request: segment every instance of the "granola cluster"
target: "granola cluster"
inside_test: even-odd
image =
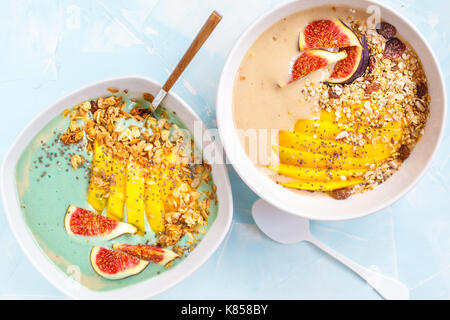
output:
[[[387,40],[376,30],[367,28],[366,20],[362,21],[349,16],[345,21],[360,37],[365,34],[370,52],[369,66],[365,75],[357,79],[353,83],[346,85],[335,84],[335,85],[308,83],[302,92],[306,101],[318,100],[318,112],[325,110],[334,114],[342,130],[335,139],[357,146],[362,146],[366,144],[389,144],[393,156],[378,164],[368,164],[369,170],[364,175],[365,183],[353,188],[353,193],[363,192],[371,190],[391,176],[408,156],[423,133],[429,111],[430,98],[428,94],[427,81],[420,59],[411,46],[406,45],[402,54],[397,58],[392,58],[392,52],[386,53],[386,46]],[[353,130],[347,130],[359,126],[361,121],[373,128],[382,128],[391,122],[400,122],[402,127],[402,137],[400,141],[389,140],[385,136],[357,133]],[[355,112],[354,105],[360,106]]]
[[[137,104],[127,113],[127,104],[121,95],[112,95],[108,97],[101,97],[96,100],[86,101],[72,108],[65,111],[63,115],[70,117],[70,125],[60,138],[63,143],[68,144],[79,142],[84,138],[86,151],[91,153],[94,149],[94,143],[105,146],[110,154],[115,158],[123,162],[132,161],[145,168],[150,168],[159,175],[157,180],[165,184],[170,182],[169,194],[164,195],[164,205],[165,211],[163,215],[164,231],[157,235],[158,243],[164,246],[175,245],[184,235],[188,235],[188,244],[194,245],[196,241],[193,235],[202,231],[200,227],[207,225],[211,201],[217,201],[213,192],[197,190],[202,182],[209,183],[211,178],[211,167],[205,163],[195,164],[193,149],[194,143],[185,130],[168,121],[170,116],[163,111],[159,119],[154,116],[149,108],[141,106],[135,98],[131,100]],[[91,179],[97,187],[106,188],[110,183],[107,172],[91,172]],[[80,155],[74,155],[71,160],[74,170],[85,161]],[[129,119],[140,125],[130,125],[124,128],[119,122]],[[152,100],[151,94],[144,94],[144,100]],[[111,93],[118,93],[116,88],[108,88]]]

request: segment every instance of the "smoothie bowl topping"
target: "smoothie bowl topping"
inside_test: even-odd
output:
[[[234,119],[238,129],[261,128],[277,130],[277,144],[270,146],[276,155],[276,160],[267,165],[255,160],[255,165],[277,182],[289,189],[326,192],[338,200],[346,199],[353,194],[371,190],[391,176],[408,157],[423,134],[429,111],[430,98],[428,94],[427,80],[419,57],[409,44],[400,39],[395,26],[384,21],[371,29],[367,24],[367,17],[363,14],[348,15],[344,8],[329,10],[327,17],[308,20],[308,12],[297,13],[278,22],[257,39],[250,50],[255,54],[244,57],[235,82],[234,95]],[[257,57],[261,52],[261,44],[273,33],[277,34],[278,41],[267,47],[264,59],[283,48],[279,43],[285,40],[290,44],[297,41],[300,52],[290,61],[286,80],[280,84],[280,75],[275,67],[256,74],[254,67],[262,62]],[[261,94],[265,100],[273,103],[264,114],[272,118],[270,122],[258,122],[257,118],[243,121],[240,117],[250,112],[241,110],[253,108],[242,104],[243,89],[248,89],[255,93],[265,89]],[[303,23],[298,38],[294,37],[295,28],[288,24]],[[285,46],[286,56],[292,54],[289,47]],[[286,39],[281,39],[281,32],[286,32]],[[270,88],[270,76],[275,86]]]
[[[148,106],[153,96],[145,93],[141,99],[130,98],[126,92],[121,93],[118,89],[110,88],[112,95],[82,102],[70,109],[65,110],[61,116],[53,120],[35,139],[22,157],[21,162],[32,166],[24,171],[18,166],[18,172],[30,171],[25,178],[19,180],[19,195],[25,215],[31,225],[35,225],[35,233],[58,263],[64,260],[63,266],[69,263],[83,266],[82,272],[88,274],[94,272],[108,280],[124,279],[133,276],[142,278],[155,276],[187,256],[204,236],[216,217],[217,206],[216,187],[212,179],[211,166],[204,161],[188,130],[177,116],[163,107],[152,113]],[[53,207],[45,210],[59,217],[42,216],[42,201],[49,201],[54,192]],[[61,219],[61,209],[64,205],[67,209],[63,226],[53,223],[53,219]],[[109,285],[101,282],[90,286],[109,289]],[[54,233],[61,245],[59,247],[52,238],[43,239]],[[43,166],[46,173],[38,175]],[[39,192],[47,188],[45,195]],[[36,219],[45,220],[40,222],[34,223]]]
[[[194,153],[189,151],[194,147],[187,131],[168,121],[169,115],[163,115],[157,120],[149,109],[136,104],[129,113],[125,111],[127,104],[121,96],[109,96],[75,106],[73,111],[68,113],[71,120],[70,125],[60,138],[63,143],[70,144],[80,140],[71,137],[86,136],[85,146],[88,151],[93,153],[88,199],[93,208],[100,212],[106,209],[107,215],[122,221],[126,210],[128,221],[132,221],[141,233],[145,232],[144,211],[152,231],[158,236],[158,242],[164,245],[172,245],[188,232],[193,232],[196,227],[205,225],[208,219],[210,202],[214,197],[212,193],[198,202],[201,194],[197,189],[201,181],[208,183],[210,178],[210,166],[203,162],[195,165]],[[82,120],[84,124],[80,129],[76,120]],[[127,122],[133,125],[126,126]]]

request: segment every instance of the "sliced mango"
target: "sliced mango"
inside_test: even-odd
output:
[[[108,198],[107,205],[107,216],[117,220],[122,221],[124,217],[124,209],[126,197],[126,176],[127,166],[126,162],[122,161],[118,159],[114,158],[113,163],[111,179],[110,186],[110,194]]]
[[[345,128],[344,126],[324,120],[298,120],[294,127],[294,131],[298,133],[310,136],[317,139],[335,140],[339,133],[346,131],[349,133],[357,133],[362,134],[365,138],[376,139],[384,139],[389,142],[392,138],[395,141],[400,141],[402,134],[402,126],[400,122],[390,122],[384,127],[379,129],[364,126],[360,127],[355,127]]]
[[[330,112],[323,110],[321,113],[320,119],[325,121],[343,123],[341,124],[355,123],[359,124],[363,126],[370,126],[371,123],[373,123],[373,113],[366,114],[364,105],[365,101],[357,104],[349,105],[344,106],[339,118],[338,120],[334,111]],[[386,107],[380,107],[375,104],[371,104],[370,107],[379,117],[386,114]],[[401,105],[390,106],[390,109],[394,108],[399,112],[403,112],[403,109]]]
[[[289,188],[293,188],[297,189],[313,191],[330,191],[347,187],[353,186],[365,182],[361,179],[351,179],[353,180],[339,181],[317,182],[300,180],[292,182],[282,183],[280,184]]]
[[[294,131],[301,134],[310,136],[319,139],[334,140],[337,135],[344,130],[343,127],[340,127],[336,124],[327,121],[321,120],[300,120],[296,122],[294,127]]]
[[[279,146],[274,146],[274,150],[278,153],[281,165],[268,167],[279,174],[296,179],[297,181],[282,184],[289,187],[314,191],[318,190],[327,191],[337,189],[363,182],[360,177],[372,166],[388,158],[394,151],[392,146],[401,141],[403,130],[402,122],[394,121],[387,123],[382,129],[371,126],[374,120],[379,119],[386,115],[386,109],[377,105],[364,106],[368,101],[363,101],[359,103],[344,106],[341,114],[338,119],[334,111],[330,112],[322,110],[320,120],[298,120],[294,127],[294,132],[279,131]],[[350,135],[355,134],[357,138],[362,137],[366,143],[362,145],[354,145],[335,139],[340,135],[345,134],[344,130]],[[397,106],[398,112],[402,112],[401,106]]]
[[[325,121],[331,122],[332,123],[336,121],[336,117],[334,113],[323,110],[320,114],[320,120]]]
[[[160,181],[158,176],[157,169],[150,168],[145,178],[145,197],[144,201],[145,205],[145,210],[148,221],[151,228],[155,233],[161,233],[164,229],[163,219],[164,211],[164,207],[161,195],[159,183]]]
[[[145,232],[145,219],[144,215],[145,211],[144,198],[145,187],[144,174],[144,169],[139,165],[132,161],[129,161],[127,167],[126,195],[126,202],[127,222],[133,225],[138,228],[138,234],[143,235]]]
[[[269,170],[270,169],[279,174],[296,179],[308,181],[330,181],[334,180],[341,181],[343,176],[346,179],[357,177],[361,177],[367,170],[358,169],[342,170],[337,169],[331,170],[316,168],[304,168],[296,166],[284,164],[281,164],[273,166],[269,166]]]
[[[170,196],[172,195],[174,188],[175,190],[175,185],[172,179],[172,170],[174,170],[174,168],[161,168],[157,174],[159,179],[158,183],[160,188],[160,193],[164,208],[165,208],[166,213],[167,211],[171,211],[175,208],[174,207],[170,200]]]
[[[332,168],[345,170],[350,169],[368,169],[371,164],[376,164],[388,157],[357,158],[349,157],[344,158],[337,156],[332,156],[298,150],[281,146],[274,146],[273,149],[278,155],[281,163],[310,168],[325,168],[329,169]]]
[[[111,174],[112,160],[112,156],[107,150],[106,145],[99,145],[96,141],[94,144],[93,156],[91,168],[91,174],[89,186],[88,191],[88,203],[99,213],[103,212],[103,211],[106,206],[108,191],[105,187],[101,187],[94,183],[94,179],[108,180]]]
[[[282,146],[315,153],[327,154],[331,155],[336,154],[342,154],[347,156],[360,157],[378,157],[387,156],[392,153],[388,144],[378,144],[374,145],[370,144],[366,144],[362,146],[355,146],[345,143],[329,140],[316,139],[304,134],[287,131],[279,131],[279,144]]]

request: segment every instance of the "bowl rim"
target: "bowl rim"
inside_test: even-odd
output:
[[[147,77],[136,75],[126,75],[96,81],[66,94],[49,105],[37,114],[21,131],[9,148],[2,162],[0,170],[0,189],[6,217],[9,225],[19,245],[27,258],[34,266],[51,284],[68,297],[76,299],[146,299],[164,292],[187,278],[210,258],[220,245],[230,229],[233,212],[232,193],[227,170],[225,164],[217,164],[211,163],[213,178],[217,186],[218,210],[216,219],[208,232],[196,248],[177,266],[158,275],[139,282],[126,287],[104,291],[95,291],[75,282],[54,263],[41,248],[25,221],[23,214],[19,206],[15,178],[16,161],[28,144],[43,127],[56,115],[61,113],[68,105],[64,106],[64,101],[80,96],[88,90],[97,87],[102,87],[106,95],[111,93],[106,89],[118,83],[129,82],[145,83],[149,87],[161,88],[158,82]],[[171,90],[165,100],[171,110],[170,104],[178,103],[178,109],[185,111],[192,121],[201,121],[203,133],[207,139],[211,138],[207,127],[187,103]],[[128,88],[131,93],[134,88]],[[187,120],[180,117],[183,122]],[[149,287],[154,289],[149,291]]]
[[[224,149],[231,164],[245,184],[262,199],[284,212],[313,220],[322,221],[342,221],[356,219],[372,214],[388,207],[397,201],[409,192],[418,182],[429,168],[443,139],[445,129],[447,113],[447,94],[442,70],[435,53],[429,43],[416,27],[406,18],[400,14],[391,7],[385,4],[370,0],[347,1],[343,0],[335,1],[322,1],[327,3],[315,4],[307,8],[319,7],[326,5],[335,5],[352,6],[344,2],[354,2],[353,5],[360,7],[372,5],[378,6],[407,25],[426,47],[435,66],[438,72],[437,77],[442,89],[440,93],[442,100],[442,117],[439,124],[440,130],[436,143],[432,151],[429,155],[423,167],[409,184],[398,192],[387,201],[377,206],[361,210],[359,213],[344,217],[329,215],[325,217],[318,217],[313,213],[306,211],[299,211],[291,208],[274,196],[264,193],[259,185],[241,167],[239,161],[243,161],[250,162],[240,146],[236,148],[236,144],[240,141],[235,141],[229,131],[231,130],[236,131],[233,120],[233,127],[231,128],[224,125],[226,112],[233,113],[228,111],[231,106],[227,105],[223,102],[224,91],[226,90],[224,84],[230,81],[230,75],[227,74],[227,69],[231,68],[234,57],[240,49],[247,37],[263,22],[271,16],[276,14],[283,9],[302,1],[296,0],[289,0],[271,8],[251,23],[238,38],[233,47],[229,52],[222,70],[217,90],[216,103],[216,114],[218,129]],[[291,10],[285,17],[301,10]],[[258,36],[262,34],[263,31],[258,33]],[[267,31],[268,26],[263,29]],[[259,175],[264,175],[261,171]],[[345,201],[351,201],[351,198]]]

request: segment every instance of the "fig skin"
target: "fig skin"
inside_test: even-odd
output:
[[[348,83],[352,82],[356,79],[364,75],[365,71],[366,72],[369,61],[369,51],[366,38],[364,34],[362,37],[362,44],[363,50],[360,65],[357,71],[354,75],[349,81]]]

